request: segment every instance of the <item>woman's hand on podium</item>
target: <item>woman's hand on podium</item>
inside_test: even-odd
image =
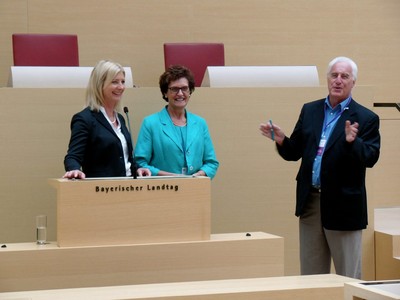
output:
[[[199,171],[193,174],[194,177],[199,176],[207,176],[207,175],[203,170],[199,170]]]
[[[82,171],[78,170],[70,170],[72,171],[68,171],[64,174],[63,178],[72,179],[85,179],[86,176],[85,175]]]
[[[138,168],[137,170],[137,174],[139,177],[150,176],[151,176],[151,171],[149,169],[145,168]]]

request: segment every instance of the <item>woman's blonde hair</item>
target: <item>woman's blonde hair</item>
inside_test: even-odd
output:
[[[90,76],[88,85],[86,91],[86,106],[89,106],[91,110],[99,111],[100,107],[104,105],[104,99],[103,90],[104,86],[110,84],[117,74],[121,73],[125,74],[124,68],[118,63],[108,60],[100,60],[93,69]],[[118,107],[115,109],[120,110],[122,105],[121,103],[118,103]]]

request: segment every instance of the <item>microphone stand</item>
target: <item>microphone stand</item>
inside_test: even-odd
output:
[[[127,119],[128,126],[128,130],[130,134],[132,146],[132,161],[133,167],[131,168],[132,172],[133,179],[137,179],[137,175],[136,170],[137,172],[137,167],[135,159],[134,150],[134,145],[131,128],[129,114],[128,114],[129,112],[128,107],[125,106],[123,109]]]

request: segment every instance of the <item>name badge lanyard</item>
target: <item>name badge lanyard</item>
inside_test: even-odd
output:
[[[349,104],[351,100],[351,96],[342,110],[332,119],[328,122],[326,117],[327,115],[327,108],[325,107],[324,111],[325,115],[323,129],[322,134],[319,145],[317,153],[318,156],[322,156],[323,153],[327,142],[327,138],[325,134],[326,131],[329,125],[337,120],[348,107]]]
[[[181,136],[182,146],[184,159],[184,163],[182,169],[182,175],[187,175],[188,167],[187,169],[186,162],[186,142],[182,130],[183,132],[182,127],[179,127],[179,129]],[[187,132],[187,126],[186,128],[186,134]]]

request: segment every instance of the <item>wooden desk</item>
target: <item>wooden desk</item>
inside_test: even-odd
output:
[[[381,280],[400,279],[400,207],[393,207],[391,208],[381,208],[375,209],[374,219],[375,223],[375,251],[376,273],[376,280]]]
[[[58,247],[55,242],[44,246],[39,246],[34,243],[7,244],[7,248],[0,248],[0,292],[34,290],[130,285],[173,282],[282,276],[284,275],[284,242],[282,237],[260,232],[251,232],[249,237],[246,233],[220,234],[212,234],[210,240],[167,243],[162,243],[84,247]]]
[[[324,275],[297,276],[277,277],[222,280],[187,282],[123,286],[88,288],[34,291],[24,292],[4,293],[0,293],[0,298],[6,300],[6,299],[57,300],[72,299],[76,300],[85,299],[107,300],[112,299],[127,299],[180,300],[259,300],[263,299],[286,300],[308,300],[312,299],[319,300],[339,300],[343,299],[344,289],[344,284],[348,282],[357,282],[358,280],[333,274],[328,274]]]
[[[374,282],[361,282],[345,283],[344,289],[345,293],[345,300],[396,300],[400,299],[400,281],[382,281],[378,282],[376,281]]]

